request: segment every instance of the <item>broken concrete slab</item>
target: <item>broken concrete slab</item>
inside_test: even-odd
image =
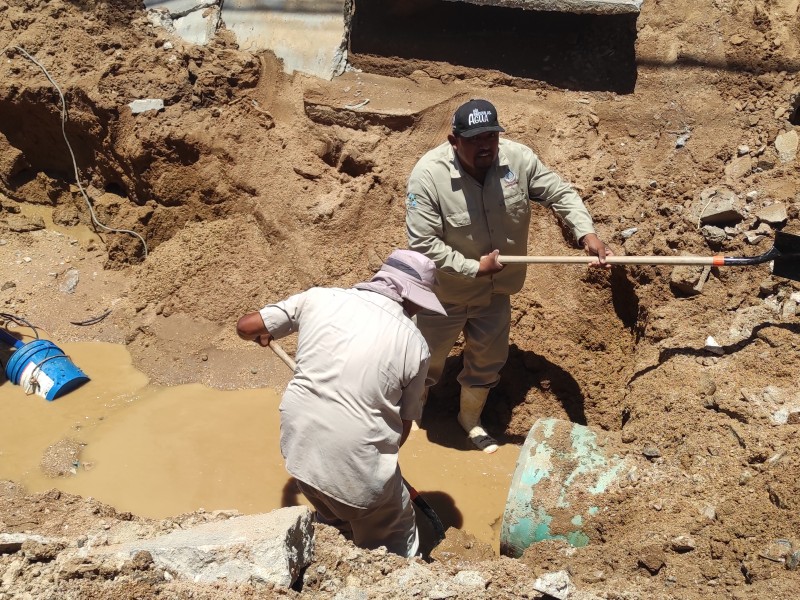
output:
[[[530,10],[584,14],[610,15],[619,14],[636,14],[640,12],[643,0],[447,0],[453,2],[466,2],[474,4]]]
[[[781,202],[775,202],[756,211],[755,214],[760,222],[772,225],[777,225],[785,222],[788,218],[787,206]]]
[[[146,551],[150,553],[155,564],[167,570],[171,575],[197,582],[225,581],[231,583],[257,582],[268,583],[287,588],[293,584],[301,571],[313,559],[314,537],[311,513],[305,505],[276,510],[269,513],[245,516],[203,524],[190,529],[172,532],[158,538],[87,550],[88,558],[109,555],[129,561],[137,552]]]

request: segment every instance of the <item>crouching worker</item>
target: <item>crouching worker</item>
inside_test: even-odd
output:
[[[410,433],[412,421],[421,418],[423,394],[430,355],[427,344],[411,318],[422,308],[444,314],[444,309],[432,291],[435,274],[433,261],[411,250],[394,250],[372,279],[348,289],[314,288],[240,317],[236,327],[239,337],[264,345],[298,331],[296,369],[280,403],[281,434],[280,445],[288,472],[296,479],[299,488],[316,510],[315,517],[320,522],[334,526],[357,545],[370,550],[384,545],[389,551],[409,558],[417,553],[419,544],[413,505],[399,470],[398,451]]]

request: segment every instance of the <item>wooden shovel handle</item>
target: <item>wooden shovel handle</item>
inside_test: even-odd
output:
[[[704,265],[721,266],[725,265],[723,256],[711,256],[707,257],[693,256],[610,256],[605,259],[608,264],[668,265]],[[498,259],[501,264],[597,264],[600,260],[595,256],[512,256],[498,255]]]
[[[270,343],[269,346],[276,355],[293,371],[294,371],[296,367],[296,363],[294,361],[284,350],[278,343],[278,342],[273,339]]]

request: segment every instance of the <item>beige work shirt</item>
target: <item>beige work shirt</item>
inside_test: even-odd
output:
[[[281,400],[281,450],[291,475],[343,503],[360,508],[367,508],[384,495],[385,485],[397,472],[399,443],[403,428],[402,421],[421,419],[423,394],[430,354],[424,338],[398,302],[375,292],[355,289],[313,288],[260,310],[265,327],[277,339],[298,331],[296,370]]]
[[[501,271],[491,276],[476,278],[480,257],[498,248],[501,255],[526,255],[532,201],[550,208],[570,226],[576,240],[594,231],[592,219],[579,195],[557,175],[546,167],[531,149],[517,142],[500,139],[498,157],[482,185],[462,169],[451,144],[447,142],[428,152],[416,164],[409,179],[406,202],[406,222],[410,248],[428,256],[437,266],[437,294],[443,303],[484,306],[489,304],[491,294],[514,294],[522,288],[526,273],[526,264],[509,264]]]

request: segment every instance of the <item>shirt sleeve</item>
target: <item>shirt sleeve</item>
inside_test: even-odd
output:
[[[400,406],[400,417],[404,420],[417,420],[421,419],[424,407],[423,402],[423,397],[429,364],[429,355],[425,353],[419,364],[419,368],[407,386],[403,389],[399,404]]]
[[[478,271],[479,261],[467,258],[461,253],[456,251],[444,242],[444,232],[443,219],[435,185],[428,171],[416,168],[412,172],[408,184],[406,202],[406,222],[409,248],[425,255],[435,263],[436,267],[446,272],[457,273],[470,277],[475,277]]]
[[[529,197],[535,202],[551,209],[570,226],[576,241],[590,233],[595,233],[592,218],[582,200],[575,190],[561,179],[558,175],[545,166],[534,153],[530,150],[530,159],[532,163],[528,178]]]
[[[308,292],[303,292],[292,296],[278,303],[265,306],[259,311],[265,326],[274,339],[279,339],[299,330],[299,320],[306,298]]]

